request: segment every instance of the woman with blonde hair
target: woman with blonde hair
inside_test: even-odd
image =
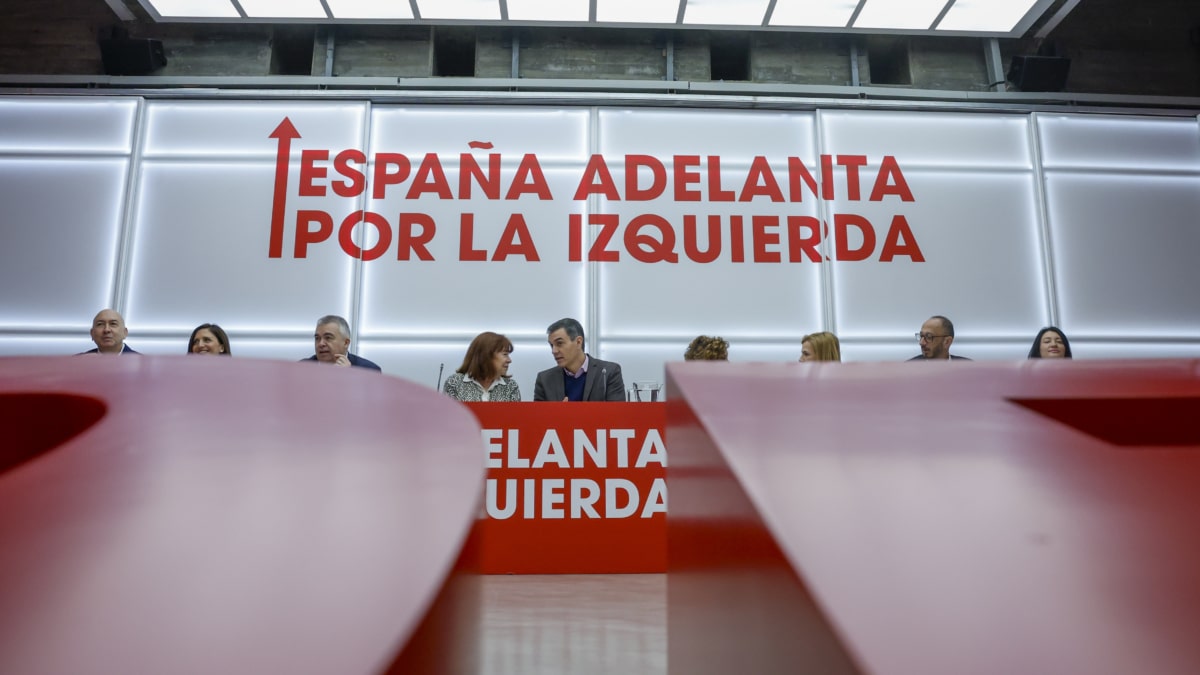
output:
[[[803,336],[801,343],[801,348],[800,362],[823,361],[831,361],[840,362],[841,358],[839,339],[832,333],[824,331]]]
[[[443,387],[443,393],[462,402],[488,401],[505,402],[521,401],[518,383],[508,373],[513,345],[507,337],[493,332],[484,332],[475,337],[469,346],[461,366],[448,378]]]
[[[684,359],[688,361],[697,360],[728,360],[728,342],[720,337],[711,337],[704,335],[700,335],[691,342],[685,351]]]

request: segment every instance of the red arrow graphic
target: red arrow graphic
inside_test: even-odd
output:
[[[280,258],[282,254],[286,197],[291,140],[301,137],[289,118],[285,117],[269,137],[279,139],[276,164],[269,249],[269,258]]]

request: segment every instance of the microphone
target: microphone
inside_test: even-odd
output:
[[[602,393],[602,398],[599,400],[607,400],[607,369],[603,368],[601,373],[602,379],[603,388]]]
[[[437,381],[436,390],[440,392],[440,385],[442,377],[444,367],[444,363],[439,364],[439,371]]]

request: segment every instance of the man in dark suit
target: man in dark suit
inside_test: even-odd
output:
[[[94,318],[90,333],[93,341],[97,347],[81,354],[123,355],[139,354],[124,343],[128,335],[128,330],[121,314],[112,309],[103,309]]]
[[[939,315],[935,315],[922,324],[920,332],[916,334],[922,353],[909,361],[930,360],[959,360],[970,361],[968,358],[950,354],[950,347],[954,339],[954,326],[948,318]]]
[[[538,373],[535,383],[534,401],[625,401],[625,395],[623,379],[620,366],[614,362],[600,360],[590,356],[584,350],[585,337],[581,324],[573,318],[564,318],[550,325],[547,330],[548,341],[557,365]]]
[[[334,315],[328,315],[319,319],[314,335],[315,354],[306,360],[332,364],[337,366],[365,368],[381,372],[381,367],[369,360],[361,357],[348,351],[351,341],[350,335],[351,331],[347,321],[342,317]]]

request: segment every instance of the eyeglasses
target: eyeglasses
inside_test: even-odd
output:
[[[936,338],[941,338],[948,337],[948,335],[938,335],[930,333],[921,333],[919,332],[914,334],[918,341],[919,342],[923,341],[927,342],[931,341]]]

